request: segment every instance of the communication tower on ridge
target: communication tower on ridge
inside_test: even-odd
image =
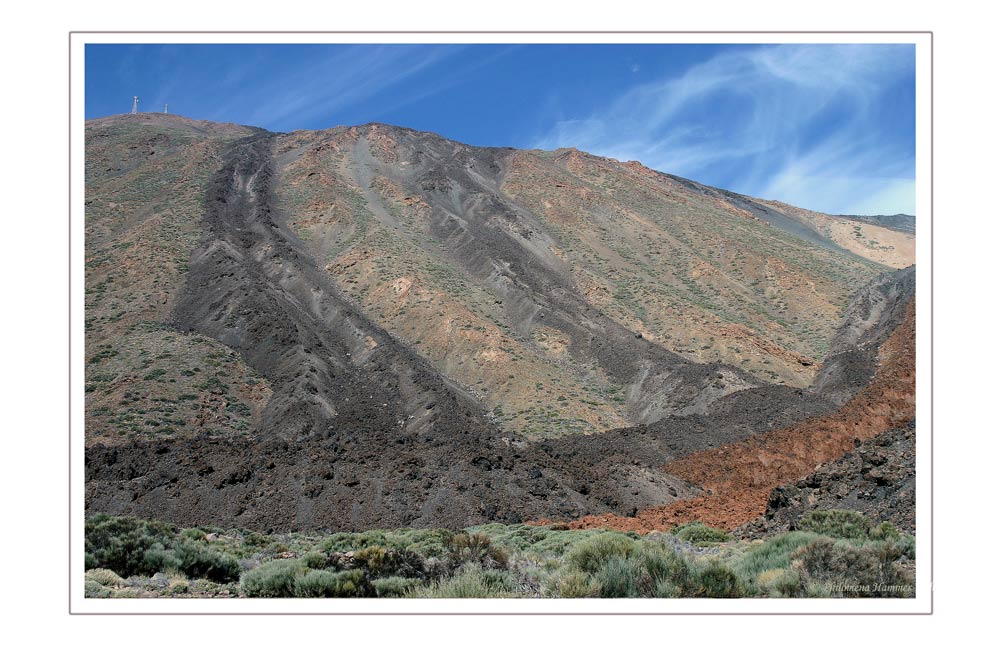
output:
[[[138,96],[134,96],[133,99],[133,104],[131,112],[132,114],[136,114],[137,113],[139,98]]]

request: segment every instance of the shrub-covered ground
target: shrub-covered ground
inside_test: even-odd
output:
[[[420,598],[731,597],[913,597],[914,538],[885,523],[875,526],[858,513],[835,510],[807,514],[798,530],[755,542],[736,540],[724,532],[696,523],[645,536],[605,530],[568,530],[562,526],[484,525],[457,532],[441,529],[374,530],[361,533],[302,533],[266,535],[250,531],[176,527],[156,521],[96,514],[86,521],[86,563],[85,592],[88,597],[395,597]]]

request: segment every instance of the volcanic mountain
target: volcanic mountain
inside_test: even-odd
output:
[[[337,530],[406,525],[461,527],[480,522],[627,514],[709,494],[708,482],[668,467],[685,456],[838,413],[878,379],[881,349],[901,325],[913,299],[913,270],[891,271],[913,263],[913,234],[901,226],[821,214],[716,189],[642,167],[569,149],[550,151],[471,147],[428,133],[380,124],[283,133],[154,113],[94,119],[86,126],[86,420],[88,510],[268,529],[319,527]]]

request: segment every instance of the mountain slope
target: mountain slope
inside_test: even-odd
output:
[[[682,182],[644,168],[571,151],[544,152],[473,148],[427,133],[374,124],[362,127],[293,133],[277,140],[278,202],[289,217],[289,225],[341,286],[383,327],[430,358],[439,370],[470,387],[505,427],[536,437],[651,422],[666,415],[702,412],[710,400],[764,381],[801,386],[810,383],[842,310],[853,293],[880,269],[814,234],[825,246],[794,236],[718,198],[692,191]]]
[[[850,307],[865,311],[862,323],[840,325],[852,295],[883,269],[751,199],[581,152],[473,148],[427,133],[380,125],[284,134],[163,115],[124,115],[87,123],[87,509],[261,528],[319,527],[349,529],[391,525],[460,526],[495,520],[621,514],[704,495],[706,487],[661,470],[662,464],[831,412],[866,384],[883,338],[869,328],[884,329],[906,295],[874,285]],[[866,340],[859,355],[833,338]],[[832,340],[836,350],[809,389]]]

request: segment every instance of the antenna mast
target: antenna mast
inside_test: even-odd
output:
[[[139,98],[138,96],[134,96],[133,99],[133,104],[131,112],[131,113],[136,115],[138,106]]]

